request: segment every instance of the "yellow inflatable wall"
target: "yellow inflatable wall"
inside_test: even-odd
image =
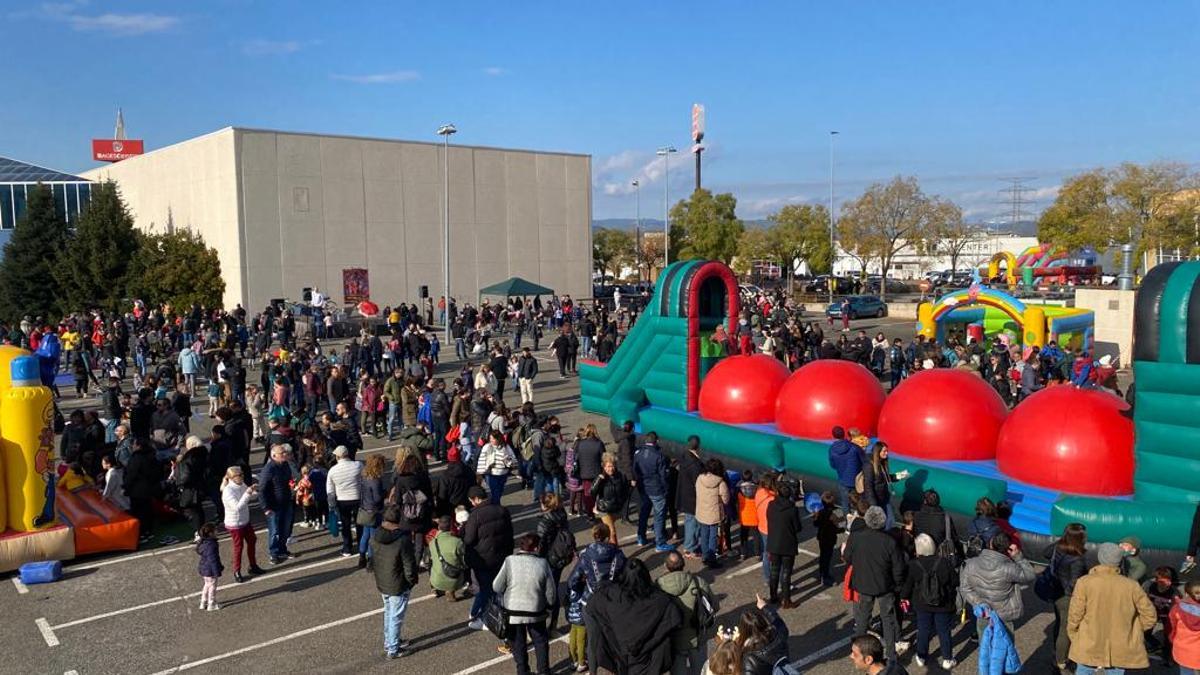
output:
[[[0,461],[4,468],[4,490],[7,503],[6,524],[11,531],[26,532],[55,525],[54,494],[56,480],[53,438],[53,398],[49,389],[41,384],[37,357],[18,356],[11,361],[11,386],[0,394]]]

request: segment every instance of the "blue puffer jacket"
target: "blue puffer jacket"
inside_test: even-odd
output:
[[[977,618],[988,617],[988,624],[980,640],[979,649],[978,672],[982,675],[1004,675],[1020,671],[1022,664],[1011,634],[1005,625],[1003,620],[986,605],[976,605],[973,612]]]
[[[853,487],[858,473],[862,470],[863,462],[863,454],[859,446],[845,439],[833,441],[829,450],[829,465],[836,471],[839,484],[846,487]]]

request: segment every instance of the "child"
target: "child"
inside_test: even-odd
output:
[[[208,417],[211,419],[215,417],[216,413],[220,406],[221,388],[220,384],[214,380],[210,380],[207,387],[208,401],[209,402]]]
[[[1170,619],[1170,612],[1175,603],[1180,600],[1182,596],[1176,586],[1178,581],[1176,572],[1172,567],[1162,566],[1155,570],[1153,578],[1145,582],[1143,589],[1154,606],[1163,632],[1163,637],[1161,643],[1161,653],[1165,667],[1170,667],[1172,663],[1172,629]],[[1147,644],[1151,645],[1155,644],[1151,630],[1146,631]]]
[[[830,491],[824,491],[821,496],[821,507],[814,517],[814,523],[817,531],[816,536],[819,547],[818,573],[820,583],[826,587],[832,586],[835,582],[831,571],[833,554],[836,547],[838,535],[841,531],[836,512],[836,495]]]
[[[315,456],[312,461],[308,476],[311,486],[312,493],[313,511],[311,515],[306,508],[306,518],[311,518],[313,528],[325,528],[329,509],[326,487],[327,472],[325,468],[326,458],[319,456]]]
[[[295,504],[303,508],[304,520],[300,523],[302,527],[310,528],[314,527],[315,513],[315,501],[313,497],[313,485],[310,478],[311,468],[306,464],[300,467],[301,476],[293,488]]]
[[[66,471],[59,480],[57,486],[58,490],[72,492],[78,489],[92,485],[94,481],[85,473],[80,463],[76,462],[72,462]]]
[[[214,523],[204,523],[199,530],[199,540],[196,550],[200,558],[198,569],[200,575],[204,581],[199,608],[203,610],[214,611],[218,610],[219,606],[215,599],[217,581],[223,571],[218,543],[216,537],[216,529]]]
[[[1173,661],[1179,665],[1183,673],[1200,669],[1200,580],[1191,580],[1185,584],[1183,597],[1172,607],[1169,613],[1171,632],[1171,640],[1174,645],[1172,655]]]
[[[758,532],[758,516],[754,498],[758,488],[751,471],[744,471],[737,485],[737,509],[740,526],[741,556],[742,560],[759,557],[758,546],[760,540]]]

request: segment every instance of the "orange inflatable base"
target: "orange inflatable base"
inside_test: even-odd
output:
[[[109,551],[136,550],[138,544],[139,522],[110,502],[106,501],[98,491],[92,488],[84,488],[74,492],[62,492],[56,495],[55,509],[60,521],[74,530],[74,551],[77,556]]]
[[[0,533],[0,572],[12,571],[26,563],[53,560],[66,561],[75,557],[75,542],[71,528],[60,525],[41,530],[27,532],[5,531]]]

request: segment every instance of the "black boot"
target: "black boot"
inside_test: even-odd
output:
[[[367,564],[367,558],[365,553],[359,553],[358,568],[362,569],[366,568]]]

